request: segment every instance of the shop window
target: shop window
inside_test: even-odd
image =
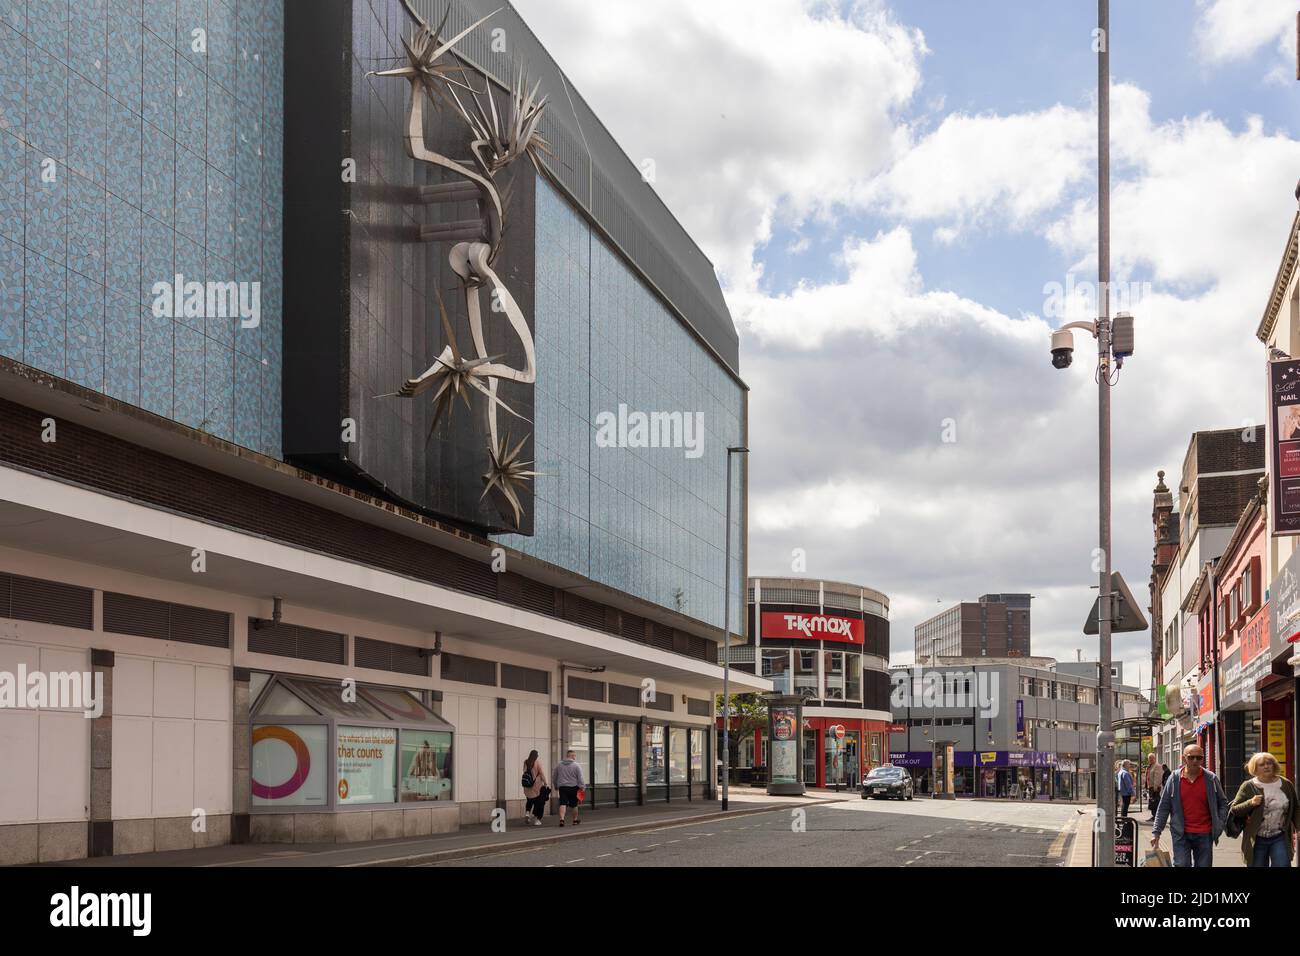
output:
[[[671,784],[684,784],[688,782],[688,768],[689,764],[688,751],[687,728],[673,727],[669,729],[670,750],[669,755],[669,779]]]
[[[845,700],[860,701],[862,690],[862,658],[860,654],[846,653],[845,658]]]
[[[252,808],[291,807],[338,807],[352,805],[395,805],[400,802],[452,799],[452,745],[454,728],[425,706],[412,692],[399,688],[357,684],[345,698],[343,686],[335,682],[277,675],[268,679],[252,710],[250,787]],[[330,757],[334,757],[334,779],[330,779]]]
[[[823,700],[843,700],[845,688],[844,669],[844,653],[837,651],[826,651],[824,655],[824,691]]]
[[[399,764],[401,773],[399,802],[451,801],[453,797],[452,737],[450,733],[409,731],[403,730],[400,735],[401,754]]]
[[[341,726],[337,727],[337,741],[335,751],[338,803],[343,805],[396,803],[396,778],[397,730],[390,727]]]
[[[667,785],[665,737],[667,731],[664,725],[647,723],[645,727],[643,753],[645,783],[648,788],[661,788]]]
[[[329,803],[328,724],[298,724],[289,725],[261,724],[253,728],[251,740],[251,807],[301,807],[324,806]]]
[[[595,720],[594,725],[594,756],[592,772],[592,781],[597,784],[614,784],[615,754],[614,750],[615,736],[614,720]]]
[[[638,783],[637,750],[637,734],[639,726],[637,722],[619,720],[617,724],[617,743],[618,781],[620,786],[634,786]]]

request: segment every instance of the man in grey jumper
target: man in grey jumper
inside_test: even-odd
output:
[[[573,808],[573,825],[579,825],[579,809],[578,791],[586,787],[581,765],[576,760],[576,752],[568,749],[563,760],[553,769],[552,780],[559,793],[559,826],[565,826],[566,808]]]

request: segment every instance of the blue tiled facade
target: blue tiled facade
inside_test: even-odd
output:
[[[0,0],[0,353],[123,401],[280,458],[282,355],[283,0]],[[187,281],[260,284],[260,326],[243,329],[238,318],[156,316],[154,283],[172,283],[179,272]]]
[[[648,601],[719,627],[723,625],[723,587],[726,447],[743,443],[744,390],[551,186],[539,180],[537,198],[535,341],[537,357],[535,440],[537,462],[535,536],[502,536],[511,547]],[[704,429],[702,457],[688,459],[681,448],[598,447],[596,420],[603,410],[616,414],[621,403],[633,411],[702,412]],[[733,461],[731,596],[733,629],[741,619],[744,595],[741,517],[743,457]]]

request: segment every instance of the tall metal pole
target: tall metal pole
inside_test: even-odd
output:
[[[1098,292],[1099,317],[1097,322],[1099,426],[1099,542],[1103,560],[1099,581],[1099,659],[1098,809],[1102,819],[1098,843],[1098,867],[1114,867],[1114,804],[1115,800],[1111,692],[1111,452],[1109,274],[1110,270],[1109,99],[1109,0],[1098,0],[1098,21],[1100,45],[1098,57],[1098,225],[1099,229]]]
[[[730,552],[731,474],[732,449],[728,447],[726,457],[726,492],[725,519],[724,605],[724,631],[723,640],[724,662],[724,707],[723,753],[722,810],[728,810],[729,782],[729,720],[730,716],[729,697],[730,632],[729,621],[730,600],[729,596],[730,574]]]

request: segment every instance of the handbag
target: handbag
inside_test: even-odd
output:
[[[1223,830],[1224,835],[1230,838],[1236,838],[1241,836],[1250,818],[1256,810],[1261,808],[1251,808],[1246,814],[1240,814],[1232,812],[1231,807]]]

